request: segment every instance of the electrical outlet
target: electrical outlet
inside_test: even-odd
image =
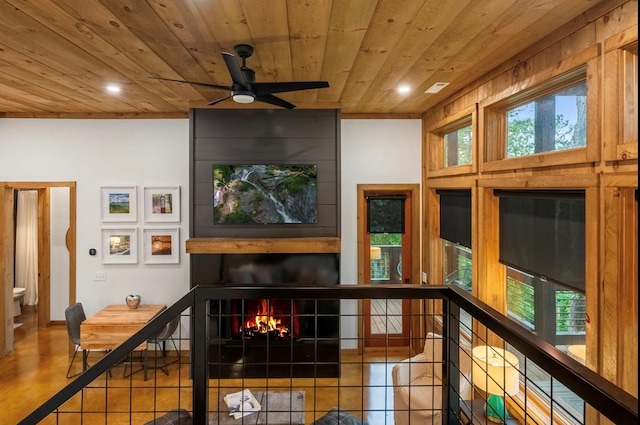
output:
[[[106,281],[106,271],[98,271],[94,273],[94,281]]]
[[[425,283],[426,285],[427,281],[427,274],[428,273],[424,272],[422,274],[422,279],[423,283]]]

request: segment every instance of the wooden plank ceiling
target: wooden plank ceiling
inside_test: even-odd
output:
[[[231,86],[231,77],[220,52],[234,53],[235,44],[250,44],[256,49],[245,65],[255,71],[257,82],[320,80],[329,82],[330,88],[281,93],[277,96],[302,108],[340,108],[343,114],[416,116],[524,50],[560,28],[568,34],[584,19],[588,19],[622,1],[610,0],[181,0],[0,0],[0,117],[165,117],[186,116],[190,107],[204,107],[212,100],[228,96],[230,92],[199,85],[161,81],[151,77],[193,81]],[[243,106],[226,99],[213,108],[270,107],[260,102]],[[428,94],[424,91],[437,82],[450,83],[439,94]],[[123,91],[110,95],[104,87],[118,83]],[[401,83],[410,86],[410,92],[402,95],[395,90]]]

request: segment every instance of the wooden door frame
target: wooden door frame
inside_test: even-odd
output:
[[[375,192],[380,194],[406,192],[410,194],[412,200],[411,207],[411,227],[415,233],[411,239],[411,250],[412,254],[410,280],[411,284],[420,284],[420,243],[421,239],[420,214],[420,184],[357,184],[357,284],[362,285],[366,284],[365,272],[366,268],[365,263],[369,257],[369,253],[365,246],[365,226],[365,192]],[[358,304],[358,352],[363,354],[364,348],[363,340],[364,336],[364,329],[363,316],[364,312],[363,301],[359,299]],[[417,315],[412,315],[410,326],[410,335],[419,335],[422,330],[422,324]],[[411,302],[412,311],[421,311],[421,304],[418,299]],[[410,338],[410,343],[413,344],[415,338]]]
[[[50,189],[58,187],[69,187],[69,228],[66,235],[66,244],[69,251],[69,304],[75,303],[76,295],[76,182],[0,182],[2,206],[0,213],[0,276],[2,276],[0,296],[0,317],[4,318],[5,326],[0,327],[0,359],[13,351],[13,307],[14,255],[15,190],[38,190],[38,228],[39,232],[38,251],[38,308],[38,327],[47,327],[51,323],[50,312]]]

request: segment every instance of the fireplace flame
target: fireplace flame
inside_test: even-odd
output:
[[[268,334],[273,335],[278,338],[287,338],[289,334],[288,327],[284,326],[281,319],[275,317],[274,314],[273,308],[267,300],[261,300],[256,313],[255,317],[246,320],[243,327],[240,331],[245,336],[250,336],[256,334]]]

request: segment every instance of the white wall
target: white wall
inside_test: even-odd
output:
[[[189,290],[189,265],[183,242],[188,236],[189,201],[188,196],[189,174],[189,123],[186,119],[123,120],[0,119],[0,181],[75,181],[77,185],[77,300],[82,302],[89,316],[109,303],[122,303],[128,293],[141,293],[143,302],[171,304]],[[357,258],[356,203],[357,184],[377,184],[394,183],[421,184],[421,120],[341,120],[341,283],[355,284],[357,277]],[[144,265],[141,250],[136,265],[105,265],[101,263],[100,238],[101,221],[100,206],[100,186],[138,185],[138,222],[131,225],[143,229],[142,190],[144,186],[181,186],[181,222],[174,225],[180,228],[180,265]],[[106,282],[94,282],[95,271],[107,271]],[[346,330],[355,332],[356,326],[345,323],[343,337],[351,337]],[[353,313],[354,303],[345,303],[344,308]],[[89,256],[89,248],[98,249],[98,256]],[[58,302],[66,304],[67,298],[51,296]]]
[[[421,137],[421,120],[341,120],[341,254],[340,259],[342,284],[355,284],[357,280],[357,184],[421,184]],[[341,309],[343,313],[341,328],[341,336],[343,340],[343,348],[356,348],[357,339],[357,310],[355,301],[343,301]]]
[[[184,240],[188,234],[189,136],[189,119],[115,120],[18,119],[0,119],[0,181],[76,181],[77,192],[77,300],[83,303],[88,316],[109,303],[123,303],[126,295],[132,293],[141,294],[143,303],[160,303],[170,305],[189,290],[189,272],[188,257],[185,253]],[[140,235],[143,228],[142,191],[144,186],[180,186],[182,190],[181,205],[181,222],[170,225],[180,228],[180,263],[176,265],[145,265],[142,260],[142,241],[139,240],[138,264],[128,265],[103,265],[101,261],[101,227],[118,227],[114,223],[102,224],[100,210],[100,186],[138,186],[138,222],[122,224],[137,227]],[[64,306],[52,306],[52,313],[63,311],[68,299],[52,294],[52,300]],[[106,271],[107,280],[102,282],[94,281],[95,271]],[[89,248],[95,248],[99,253],[95,256],[89,256]]]
[[[50,189],[50,304],[50,316],[51,320],[65,320],[64,310],[68,304],[69,296],[69,265],[70,259],[68,249],[66,245],[66,236],[69,225],[69,211],[70,189],[67,187],[59,187]]]

